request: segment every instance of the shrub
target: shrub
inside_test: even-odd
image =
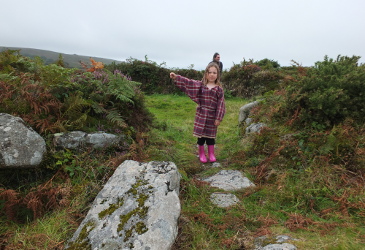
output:
[[[263,69],[267,70],[278,69],[280,68],[280,64],[276,61],[265,58],[266,59],[263,59],[259,61],[258,61],[254,63]]]
[[[282,75],[276,70],[274,68],[273,64],[267,64],[271,61],[267,60],[264,65],[264,63],[260,61],[264,68],[263,70],[258,64],[253,63],[253,61],[244,61],[231,67],[229,71],[224,73],[222,77],[222,81],[227,92],[231,95],[239,97],[245,97],[247,98],[256,96],[261,95],[267,91],[275,89],[278,85],[281,79],[282,79]],[[276,63],[274,67],[277,67]]]
[[[365,118],[365,98],[364,94],[365,90],[365,65],[358,66],[359,56],[348,57],[338,56],[336,60],[325,57],[323,62],[316,62],[314,67],[308,69],[305,75],[295,81],[292,81],[288,89],[285,102],[281,110],[280,115],[295,120],[295,125],[299,126],[303,125],[309,127],[315,124],[319,124],[321,128],[329,128],[349,118],[359,122],[363,122]]]
[[[107,67],[111,70],[115,70],[115,69],[119,70],[129,76],[134,80],[141,83],[141,90],[149,94],[162,92],[163,93],[168,93],[170,88],[169,84],[169,72],[165,69],[156,63],[149,60],[148,61],[147,56],[145,62],[137,59],[130,58],[123,62],[119,64],[112,64]]]
[[[109,70],[113,71],[117,69],[123,72],[134,80],[141,83],[141,90],[148,94],[153,94],[157,93],[164,94],[179,94],[181,91],[175,86],[170,78],[169,74],[172,70],[177,74],[187,77],[192,79],[201,80],[203,76],[203,72],[192,69],[175,69],[171,70],[163,67],[164,64],[159,65],[152,61],[148,60],[147,55],[145,61],[140,60],[131,58],[127,59],[125,62],[118,64],[113,64],[106,66]]]

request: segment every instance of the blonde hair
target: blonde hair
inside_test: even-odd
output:
[[[222,87],[222,84],[220,82],[220,72],[218,64],[214,62],[212,62],[208,64],[205,70],[204,75],[202,81],[204,85],[207,85],[208,83],[208,78],[207,80],[206,76],[208,73],[210,68],[213,67],[217,69],[217,79],[215,80],[215,84],[216,84],[221,87]]]

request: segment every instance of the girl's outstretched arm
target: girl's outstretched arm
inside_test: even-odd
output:
[[[202,82],[200,81],[194,80],[178,75],[173,72],[170,73],[170,78],[174,80],[174,84],[181,90],[185,93],[195,102],[199,104],[199,94],[202,86]]]

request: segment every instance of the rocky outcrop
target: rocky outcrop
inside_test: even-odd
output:
[[[238,122],[240,127],[246,127],[245,132],[245,134],[258,133],[260,132],[262,128],[266,127],[267,126],[263,123],[252,123],[252,118],[249,117],[251,110],[259,104],[259,101],[256,101],[249,103],[241,107],[239,111],[239,117]]]
[[[12,116],[10,114],[0,113],[0,168],[22,168],[37,167],[42,161],[46,152],[46,142],[40,135],[27,125],[25,123],[21,118]],[[73,131],[66,133],[58,133],[53,136],[53,143],[56,148],[79,149],[84,149],[85,147],[98,148],[105,148],[117,145],[123,145],[124,136],[116,135],[102,132],[88,133],[80,131]]]
[[[239,112],[239,116],[238,121],[239,125],[242,125],[249,117],[250,112],[252,108],[256,107],[259,103],[258,101],[256,101],[246,104],[240,108]]]
[[[46,152],[46,144],[44,139],[30,127],[26,126],[24,122],[21,118],[10,115],[11,114],[0,113],[0,168],[23,168],[36,167],[41,163]]]
[[[253,123],[251,124],[247,127],[245,131],[246,131],[246,134],[254,133],[258,133],[260,132],[262,128],[266,127],[267,126],[263,123]]]
[[[87,215],[74,235],[68,243],[66,249],[142,249],[159,250],[170,249],[177,235],[177,221],[180,214],[179,188],[180,180],[180,175],[175,164],[171,162],[157,162],[141,163],[129,160],[124,162],[118,167],[113,175],[96,197]]]

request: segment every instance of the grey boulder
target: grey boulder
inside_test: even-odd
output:
[[[124,162],[118,167],[113,175],[96,197],[91,208],[72,238],[67,244],[66,249],[142,249],[159,250],[170,249],[177,235],[178,230],[177,221],[180,215],[179,186],[181,177],[175,164],[171,162],[157,162],[141,163],[129,160]]]
[[[0,113],[0,168],[23,168],[36,167],[41,163],[46,152],[46,144],[44,139],[40,135],[27,125],[25,123],[21,118],[12,116],[11,114]]]

